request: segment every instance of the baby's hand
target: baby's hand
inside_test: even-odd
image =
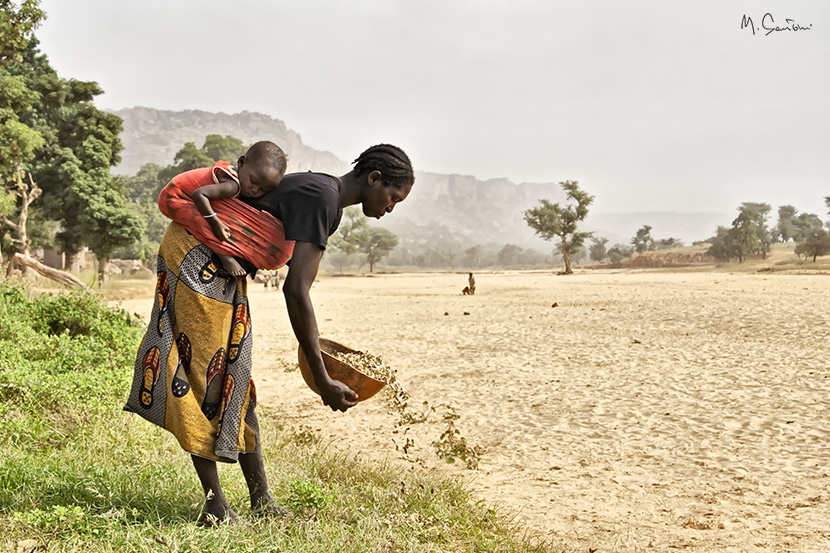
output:
[[[213,231],[216,237],[221,241],[226,241],[230,239],[231,235],[230,229],[219,220],[217,216],[210,219],[210,223]]]

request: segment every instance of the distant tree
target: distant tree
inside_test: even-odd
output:
[[[685,246],[682,240],[670,237],[671,238],[656,240],[654,243],[655,249],[660,250],[675,248],[679,248]]]
[[[480,268],[482,249],[481,245],[477,245],[472,247],[468,248],[464,251],[464,262],[467,267],[474,268]]]
[[[89,247],[94,253],[98,261],[98,271],[100,282],[106,281],[107,275],[107,265],[115,250],[130,245],[139,239],[146,225],[146,221],[142,219],[138,213],[129,209],[125,209],[123,192],[123,188],[118,185],[124,181],[120,179],[114,179],[112,184],[91,198],[80,220],[82,232]]]
[[[606,248],[606,244],[610,241],[606,238],[592,238],[591,244],[589,249],[590,253],[590,259],[596,262],[601,262],[608,257],[608,252]]]
[[[742,209],[739,215],[733,222],[729,234],[733,256],[738,257],[739,263],[743,263],[747,256],[754,254],[759,252],[761,247],[758,235],[758,215],[754,211],[747,209]]]
[[[823,228],[824,225],[817,215],[808,213],[802,213],[792,220],[792,225],[795,230],[792,238],[797,242],[801,242],[805,241],[812,230]]]
[[[637,231],[635,236],[631,240],[631,242],[634,246],[636,253],[642,253],[654,249],[654,240],[651,235],[652,226],[645,225]]]
[[[803,254],[804,258],[812,257],[814,263],[818,256],[822,256],[830,254],[830,234],[824,228],[814,228],[809,231],[804,241],[799,243],[795,248],[795,252],[800,258]]]
[[[146,263],[151,263],[155,258],[159,245],[170,222],[158,209],[157,200],[159,189],[159,174],[163,167],[152,163],[148,163],[142,166],[134,177],[120,177],[123,181],[124,194],[128,204],[139,216],[145,223],[144,230],[139,239],[122,249],[113,252],[113,257],[128,259],[139,259]]]
[[[571,255],[572,261],[576,264],[581,264],[584,259],[589,256],[589,253],[583,244],[579,248],[574,251]]]
[[[524,218],[528,225],[542,238],[549,241],[556,237],[560,239],[557,249],[562,254],[565,266],[564,274],[572,274],[571,261],[571,254],[580,248],[588,238],[592,236],[593,232],[577,232],[578,224],[585,219],[588,213],[588,208],[594,200],[593,196],[580,189],[577,181],[559,182],[567,195],[567,204],[561,207],[559,203],[552,203],[547,200],[540,200],[541,206],[524,211]]]
[[[828,211],[828,215],[830,215],[830,196],[825,196],[827,197],[824,197],[826,208],[827,206]],[[830,218],[829,220],[825,222],[825,224],[830,230]]]
[[[517,260],[522,252],[522,248],[513,244],[505,244],[499,251],[497,255],[497,262],[504,267],[508,267],[516,264]]]
[[[616,244],[608,250],[608,257],[613,267],[620,267],[623,260],[631,257],[636,250],[632,247],[621,244]]]
[[[391,231],[387,229],[378,227],[370,227],[366,240],[361,244],[360,251],[366,255],[366,259],[369,264],[370,272],[373,272],[374,265],[393,250],[399,243],[398,237]]]
[[[214,161],[224,160],[229,162],[235,164],[238,158],[246,153],[247,147],[241,140],[229,135],[223,136],[216,134],[211,134],[206,136],[202,150],[208,157]]]
[[[358,252],[363,244],[368,240],[369,226],[359,207],[351,206],[344,209],[343,220],[334,235],[332,235],[329,241],[330,246],[339,251],[348,255],[352,255]]]
[[[718,226],[715,236],[707,240],[710,246],[706,254],[720,261],[729,261],[733,256],[732,238],[730,232],[730,228],[725,226]]]
[[[788,205],[778,207],[778,220],[773,234],[785,243],[791,240],[796,232],[792,222],[798,212],[794,206]]]
[[[159,172],[159,190],[174,177],[179,174],[190,170],[212,166],[215,160],[208,155],[203,148],[198,148],[194,142],[187,142],[175,155],[173,164],[166,167]]]
[[[767,225],[767,219],[771,210],[771,206],[767,203],[745,202],[738,208],[741,212],[745,210],[754,214],[754,219],[760,252],[765,260],[773,242],[772,232]]]

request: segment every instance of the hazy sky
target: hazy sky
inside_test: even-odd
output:
[[[823,197],[830,194],[830,3],[823,1],[707,1],[411,0],[234,0],[144,0],[136,3],[105,0],[42,0],[48,19],[38,31],[42,49],[62,77],[97,81],[105,91],[96,104],[111,109],[140,106],[174,110],[193,109],[230,113],[255,110],[282,120],[311,147],[330,151],[349,162],[371,143],[392,142],[406,149],[418,170],[537,182],[575,180],[596,197],[593,210],[601,211],[732,211],[744,200],[790,205],[827,219]],[[766,35],[768,27],[805,26],[810,30],[779,30]],[[744,15],[752,18],[755,30],[740,27]]]

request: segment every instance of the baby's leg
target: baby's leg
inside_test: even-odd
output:
[[[245,277],[247,273],[237,261],[234,257],[228,255],[216,253],[225,270],[234,277],[241,278]]]

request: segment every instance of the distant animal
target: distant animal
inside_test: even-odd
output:
[[[462,293],[464,295],[471,295],[471,292],[469,286],[467,286],[463,288]]]

